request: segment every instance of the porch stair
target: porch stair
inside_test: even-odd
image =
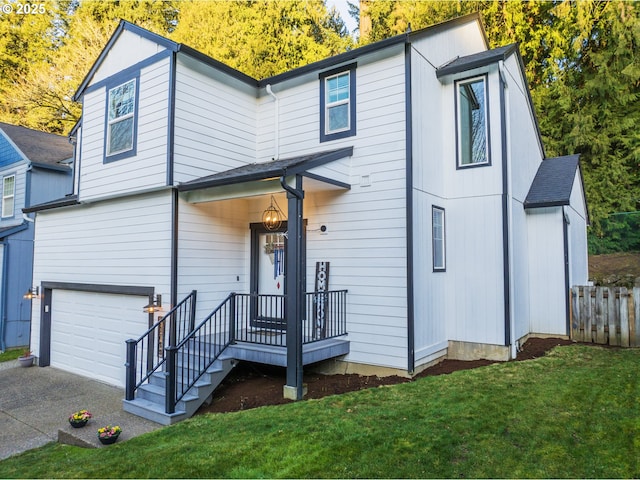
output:
[[[149,382],[140,386],[136,392],[136,397],[132,400],[123,400],[123,410],[163,425],[170,425],[192,417],[200,406],[205,403],[214,391],[237,364],[237,360],[223,352],[203,374],[193,387],[189,389],[182,399],[176,405],[175,412],[170,414],[165,412],[166,379],[168,375],[163,371],[153,373],[149,378]],[[182,382],[182,379],[178,378],[178,383]]]

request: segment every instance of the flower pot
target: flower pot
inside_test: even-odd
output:
[[[83,420],[75,420],[69,419],[69,421],[70,425],[74,428],[79,428],[83,427],[87,424],[88,420],[89,419]]]
[[[21,367],[29,367],[33,365],[34,356],[30,356],[28,357],[20,357],[18,358]]]
[[[118,434],[107,437],[98,437],[100,442],[105,445],[109,445],[112,444],[116,442],[119,436],[119,434]]]

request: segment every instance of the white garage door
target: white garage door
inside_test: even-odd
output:
[[[126,340],[130,338],[138,339],[148,328],[148,315],[141,310],[148,302],[148,297],[97,293],[54,289],[52,298],[51,321],[51,366],[118,386],[124,387],[125,381]]]

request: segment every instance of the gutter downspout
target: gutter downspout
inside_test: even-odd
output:
[[[273,160],[279,160],[279,99],[274,93],[272,89],[271,84],[266,84],[266,92],[273,98],[275,103],[274,108],[274,156]]]
[[[506,80],[504,61],[500,60],[499,65],[499,75],[501,87],[500,92],[501,99],[502,133],[502,147],[503,173],[504,201],[506,205],[503,213],[506,214],[505,233],[505,247],[507,251],[504,257],[507,262],[505,269],[505,294],[506,298],[505,311],[505,340],[510,348],[510,358],[516,359],[518,348],[515,329],[515,316],[513,300],[514,291],[513,284],[513,216],[512,205],[513,197],[512,186],[510,144],[510,130],[507,116],[509,111],[508,104],[508,84]]]

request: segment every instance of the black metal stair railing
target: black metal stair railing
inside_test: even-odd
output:
[[[168,415],[174,413],[176,405],[196,383],[230,343],[234,341],[236,310],[236,293],[231,293],[213,312],[176,345],[167,347],[167,363],[166,367],[167,375],[165,402],[165,410]]]
[[[135,390],[147,381],[149,377],[161,367],[166,362],[166,348],[179,342],[193,330],[195,324],[196,298],[197,292],[194,290],[188,295],[140,337],[136,340],[130,339],[126,341],[126,365],[125,398],[132,401],[135,397]]]

